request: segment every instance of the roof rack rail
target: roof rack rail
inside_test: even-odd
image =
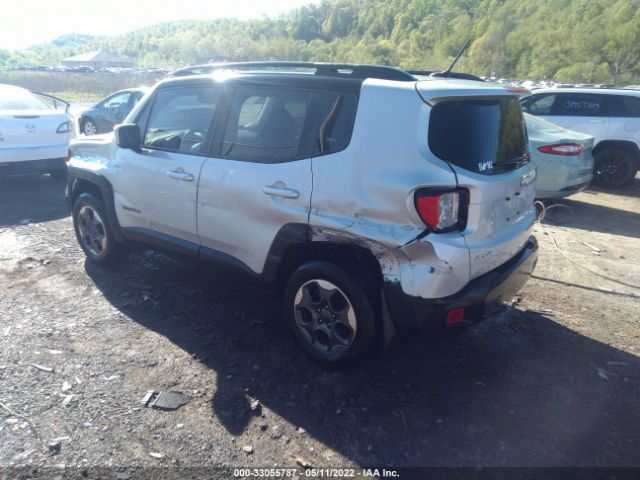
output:
[[[343,76],[362,79],[369,78],[403,81],[415,81],[416,79],[411,73],[397,68],[383,65],[349,64],[314,62],[282,61],[262,61],[258,62],[243,62],[215,63],[191,66],[179,69],[169,74],[170,77],[209,74],[221,70],[234,70],[307,69],[315,70],[315,75],[330,76]]]

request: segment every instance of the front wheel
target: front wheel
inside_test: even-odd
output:
[[[601,151],[594,155],[594,174],[593,183],[599,186],[607,188],[619,188],[623,187],[632,181],[636,174],[638,169],[633,157],[629,152],[619,149],[607,149]]]
[[[98,134],[98,130],[96,125],[93,120],[88,119],[83,121],[82,127],[82,131],[86,136],[90,136]]]
[[[361,360],[373,347],[376,329],[376,317],[372,302],[363,285],[352,275],[343,268],[331,263],[322,261],[313,261],[304,264],[295,271],[286,284],[283,299],[284,315],[298,341],[309,355],[327,366],[344,366]]]
[[[79,196],[74,205],[72,215],[74,228],[78,242],[89,260],[94,263],[99,264],[112,264],[119,258],[122,251],[122,247],[116,240],[109,224],[106,212],[100,200],[88,193],[84,193]]]

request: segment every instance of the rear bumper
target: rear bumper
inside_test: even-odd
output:
[[[0,162],[0,176],[37,174],[54,172],[57,171],[62,171],[67,170],[66,157],[61,158],[54,158],[39,160],[24,161],[5,163]]]
[[[436,299],[427,299],[406,295],[399,284],[384,284],[383,290],[388,311],[398,333],[414,337],[425,338],[447,328],[446,323],[447,313],[453,309],[464,308],[464,320],[454,326],[464,326],[481,320],[489,313],[502,303],[512,298],[523,286],[532,274],[538,258],[538,247],[536,239],[532,235],[522,250],[506,263],[472,281],[458,293],[447,297]]]
[[[591,184],[591,180],[574,185],[570,185],[562,188],[557,191],[544,191],[536,190],[536,198],[541,199],[554,199],[567,197],[574,194],[584,190]]]
[[[18,162],[24,162],[38,160],[44,160],[65,157],[68,155],[69,141],[69,137],[66,137],[64,143],[49,145],[29,146],[10,148],[0,148],[0,164]]]

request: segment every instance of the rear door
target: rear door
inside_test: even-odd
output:
[[[463,235],[470,252],[470,278],[475,278],[497,267],[512,258],[525,244],[530,234],[535,217],[533,203],[535,192],[535,168],[529,159],[524,122],[519,102],[515,96],[502,95],[495,97],[472,97],[441,98],[434,102],[429,121],[429,147],[436,156],[448,162],[456,174],[458,186],[468,189],[470,195],[467,222]]]
[[[217,153],[205,161],[202,170],[198,198],[198,230],[202,246],[201,253],[205,256],[231,256],[256,273],[263,273],[268,252],[280,229],[288,224],[307,224],[312,187],[310,125],[314,109],[314,96],[311,91],[288,88],[241,86],[232,89],[227,121],[217,140]]]
[[[114,183],[116,211],[121,226],[142,234],[151,235],[175,243],[183,240],[190,243],[182,245],[197,251],[199,240],[197,234],[196,215],[197,190],[201,169],[208,151],[221,89],[213,86],[184,86],[184,87],[157,89],[150,105],[146,107],[140,123],[143,143],[140,153],[127,149],[118,149],[116,153],[116,179]]]
[[[640,146],[640,95],[609,95],[610,106],[609,115],[609,138],[619,140],[628,140],[633,141]]]
[[[593,136],[596,144],[601,141],[609,138],[608,99],[609,95],[595,93],[567,92],[562,91],[535,95],[524,103],[525,111],[534,115],[539,116],[551,122],[568,129],[573,130]]]

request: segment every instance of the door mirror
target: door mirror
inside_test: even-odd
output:
[[[123,125],[116,126],[114,130],[117,145],[121,148],[130,149],[136,151],[140,151],[141,147],[141,138],[140,129],[137,124],[121,124]]]

